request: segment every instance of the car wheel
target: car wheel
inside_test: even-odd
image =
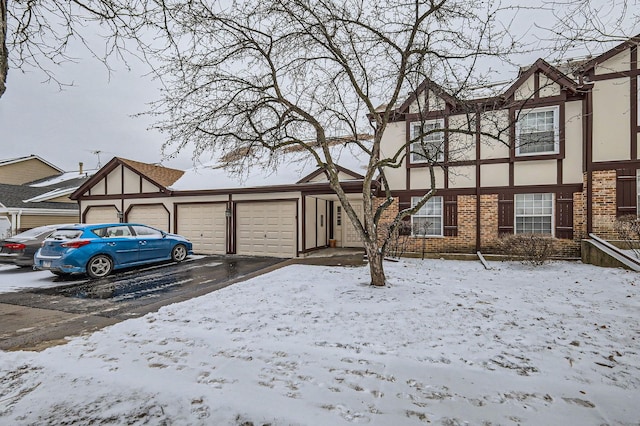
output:
[[[187,247],[181,244],[177,244],[172,250],[171,255],[172,260],[176,262],[182,262],[187,256]]]
[[[113,262],[108,256],[104,255],[97,255],[90,259],[87,265],[86,270],[89,277],[95,279],[104,277],[108,275],[112,272],[113,268]]]

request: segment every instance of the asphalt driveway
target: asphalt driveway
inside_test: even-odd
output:
[[[52,276],[52,281],[58,280],[56,287],[25,290],[17,292],[0,294],[0,350],[38,350],[64,342],[65,337],[90,332],[126,319],[137,317],[157,310],[163,306],[200,296],[279,267],[290,262],[278,258],[230,256],[210,256],[178,264],[170,263],[117,273],[104,279],[88,281],[86,277],[78,277],[67,280],[61,280]]]

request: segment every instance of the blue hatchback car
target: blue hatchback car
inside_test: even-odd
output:
[[[60,276],[78,273],[85,273],[93,279],[107,276],[114,270],[168,260],[180,262],[193,253],[191,242],[179,235],[167,233],[145,225],[128,223],[115,223],[111,224],[84,224],[67,226],[57,230],[44,240],[41,247],[34,256],[34,269],[49,270],[54,274]]]

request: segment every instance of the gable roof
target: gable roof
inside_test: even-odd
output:
[[[509,98],[514,95],[517,89],[529,79],[533,75],[537,72],[541,72],[553,81],[572,93],[576,93],[578,89],[577,83],[553,66],[544,60],[540,58],[524,71],[520,71],[518,78],[515,81],[502,95],[505,98]]]
[[[70,199],[76,199],[119,166],[123,166],[146,179],[158,187],[164,192],[169,192],[167,188],[178,180],[184,173],[184,171],[132,160],[118,157],[114,157],[95,174],[85,182],[70,195]]]
[[[448,93],[444,88],[428,78],[425,78],[422,83],[418,86],[416,90],[411,93],[408,97],[397,109],[398,113],[403,113],[407,111],[412,103],[418,98],[418,96],[426,90],[430,90],[434,92],[437,96],[441,98],[446,102],[452,105],[456,105],[457,99]]]
[[[640,45],[640,33],[619,44],[598,56],[584,63],[580,68],[580,73],[587,73],[591,71],[599,64],[615,56],[621,52],[629,48]]]
[[[164,187],[168,187],[180,178],[184,173],[184,171],[151,164],[136,161],[117,157],[120,161],[120,162],[127,166],[134,171],[148,178],[158,184]]]
[[[34,209],[32,208],[47,209],[61,209],[78,210],[78,204],[71,202],[55,202],[31,200],[36,199],[43,194],[53,190],[47,187],[32,187],[24,185],[0,184],[0,201],[4,207],[18,209],[25,208]]]
[[[60,173],[64,173],[64,171],[58,167],[50,163],[38,156],[33,154],[28,156],[8,159],[0,159],[0,167],[8,165],[22,162],[34,159],[38,160],[44,164],[60,172]]]
[[[261,188],[284,185],[303,185],[311,182],[310,180],[324,172],[319,168],[315,160],[308,156],[305,151],[295,149],[287,152],[274,163],[270,163],[268,159],[246,168],[233,169],[233,165],[229,168],[225,168],[224,163],[212,162],[189,170],[177,181],[169,188],[176,191],[211,190],[231,190],[239,188]],[[345,179],[351,181],[363,180],[363,176],[357,172],[365,169],[369,157],[362,159],[361,150],[350,144],[334,144],[330,148],[333,159],[339,170],[352,179]]]

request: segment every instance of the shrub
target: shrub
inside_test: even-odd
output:
[[[640,221],[636,215],[625,215],[627,216],[622,216],[616,219],[614,223],[614,229],[618,234],[620,239],[623,240],[628,247],[628,249],[633,251],[636,257],[640,258]]]
[[[499,242],[500,251],[504,254],[511,260],[521,260],[532,265],[539,266],[550,260],[555,253],[555,240],[550,236],[539,234],[517,234],[502,237]]]
[[[384,255],[393,258],[399,258],[406,252],[411,236],[411,222],[401,221],[391,235]],[[389,232],[390,225],[386,224],[383,229],[385,233]]]

